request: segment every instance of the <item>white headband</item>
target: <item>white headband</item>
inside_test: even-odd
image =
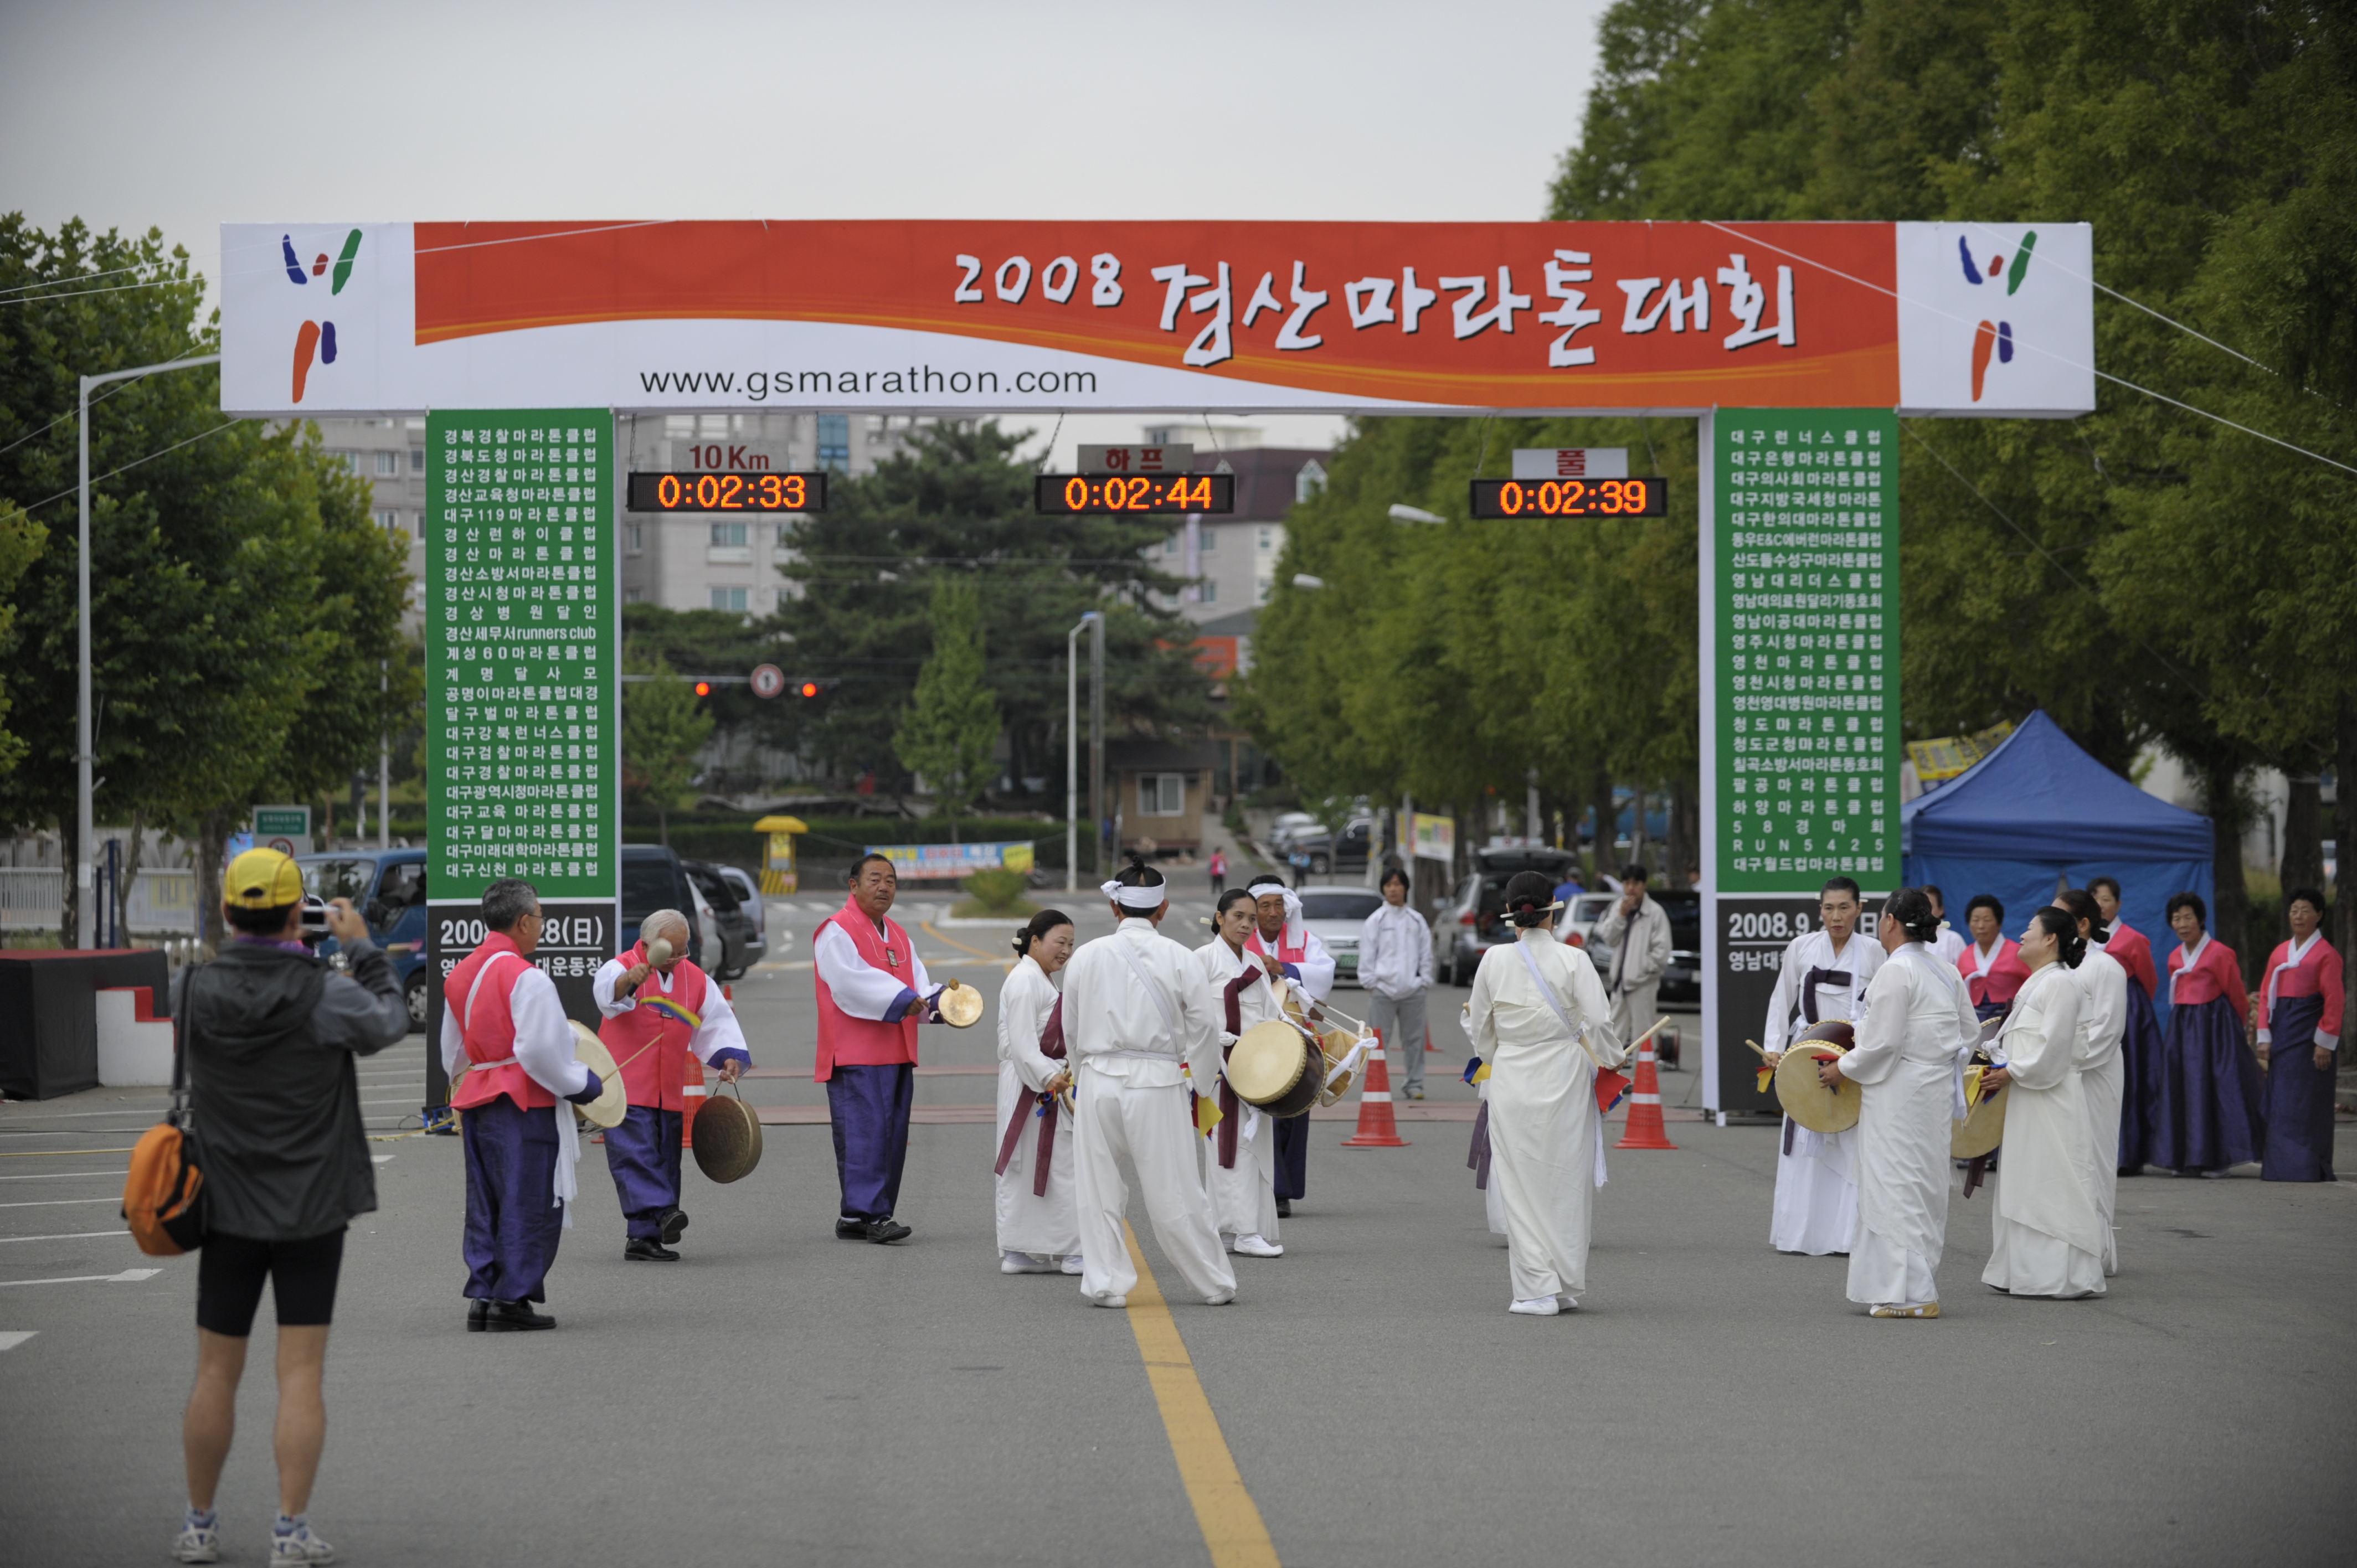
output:
[[[1106,881],[1100,886],[1107,897],[1127,909],[1149,913],[1162,906],[1167,900],[1167,885],[1137,886],[1124,885],[1117,881]]]
[[[1282,893],[1289,891],[1286,884],[1280,879],[1273,877],[1265,877],[1248,884],[1247,890],[1257,897],[1265,890],[1271,892]]]

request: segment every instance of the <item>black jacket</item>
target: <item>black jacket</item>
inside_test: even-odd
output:
[[[388,957],[365,940],[349,950],[350,975],[339,974],[324,960],[264,943],[233,940],[214,962],[188,972],[176,1015],[185,1017],[193,1130],[209,1201],[209,1227],[229,1234],[262,1240],[298,1240],[334,1231],[378,1205],[358,1097],[354,1055],[372,1054],[402,1039],[409,1028],[406,1009]]]

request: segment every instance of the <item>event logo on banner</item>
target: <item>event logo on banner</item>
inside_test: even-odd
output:
[[[1888,410],[1720,410],[1714,421],[1715,713],[1718,812],[1715,886],[1719,892],[1813,892],[1828,876],[1849,875],[1869,890],[1895,887],[1900,878],[1900,643],[1898,418]]]
[[[337,308],[336,375],[287,381],[288,334],[306,321],[294,257],[328,226],[223,226],[223,407],[242,413],[420,410],[455,403],[533,407],[591,397],[620,408],[1149,409],[1700,412],[1717,405],[1899,406],[1919,413],[2071,414],[2093,408],[2091,236],[2083,224],[1983,232],[1974,225],[1857,223],[1359,223],[921,221],[394,223],[332,226],[373,281]]]
[[[1028,873],[1035,867],[1035,846],[1028,841],[959,844],[869,844],[863,853],[884,855],[893,865],[900,880],[931,880],[957,879],[980,871],[1005,870]]]

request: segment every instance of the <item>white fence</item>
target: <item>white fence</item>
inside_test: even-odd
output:
[[[125,918],[126,931],[134,935],[195,935],[195,874],[191,869],[143,871],[133,885]],[[0,868],[0,929],[57,929],[61,922],[65,872],[58,868]]]

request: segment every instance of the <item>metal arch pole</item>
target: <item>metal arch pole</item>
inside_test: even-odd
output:
[[[1092,612],[1092,683],[1091,765],[1093,855],[1092,864],[1100,878],[1108,875],[1107,853],[1103,843],[1105,827],[1104,777],[1104,724],[1105,622],[1103,611]]]
[[[1092,612],[1085,615],[1068,635],[1067,810],[1067,873],[1065,891],[1070,895],[1077,889],[1078,725],[1077,640],[1081,632],[1088,628],[1094,617]]]
[[[92,662],[91,620],[91,488],[90,393],[96,386],[167,371],[218,364],[221,356],[214,354],[80,377],[77,416],[79,457],[78,579],[78,697],[76,750],[76,862],[74,866],[76,915],[75,948],[92,949],[96,941],[93,873],[94,808],[92,711]]]

